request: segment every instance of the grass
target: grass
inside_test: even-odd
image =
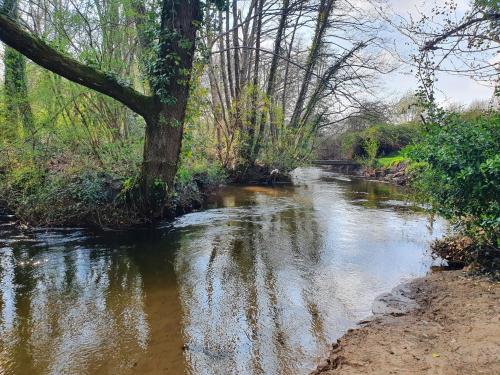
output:
[[[398,152],[394,154],[389,156],[377,158],[377,166],[379,167],[386,168],[390,168],[394,166],[404,162],[408,162],[409,160],[406,156],[401,154],[401,152]]]

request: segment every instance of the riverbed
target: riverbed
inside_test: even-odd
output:
[[[447,224],[439,219],[431,221],[422,208],[411,205],[403,189],[388,184],[345,177],[317,168],[295,170],[294,184],[277,187],[231,186],[222,188],[211,196],[205,210],[182,216],[172,223],[163,223],[156,228],[94,233],[84,230],[20,230],[6,220],[0,227],[0,374],[183,374],[308,374],[327,353],[331,343],[369,314],[373,298],[402,282],[426,274],[433,262],[427,250],[430,241],[444,233]]]

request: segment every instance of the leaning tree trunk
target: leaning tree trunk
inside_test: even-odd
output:
[[[296,103],[295,108],[289,123],[291,127],[298,127],[300,118],[303,112],[303,108],[307,95],[314,69],[318,60],[319,55],[324,42],[325,35],[329,24],[329,18],[336,4],[336,0],[321,0],[318,12],[314,36],[311,48],[310,46],[305,69],[305,73]]]

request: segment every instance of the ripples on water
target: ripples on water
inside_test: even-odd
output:
[[[296,171],[296,187],[228,187],[212,197],[208,210],[183,216],[154,230],[90,234],[80,230],[39,231],[24,233],[6,222],[0,226],[0,374],[96,374],[100,373],[285,374],[306,374],[328,350],[328,345],[370,312],[371,303],[375,296],[390,289],[403,280],[425,274],[432,262],[425,249],[431,239],[442,234],[445,224],[438,220],[431,225],[421,211],[408,203],[400,190],[390,185],[343,178],[315,168]]]

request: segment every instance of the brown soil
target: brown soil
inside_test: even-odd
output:
[[[410,298],[416,302],[419,306],[409,311],[402,311],[374,317],[360,328],[351,330],[335,344],[328,360],[324,361],[313,374],[343,374],[440,374],[447,375],[500,374],[500,284],[482,279],[473,279],[468,277],[461,271],[444,271],[431,273],[427,278],[418,279],[411,283],[407,289]]]

